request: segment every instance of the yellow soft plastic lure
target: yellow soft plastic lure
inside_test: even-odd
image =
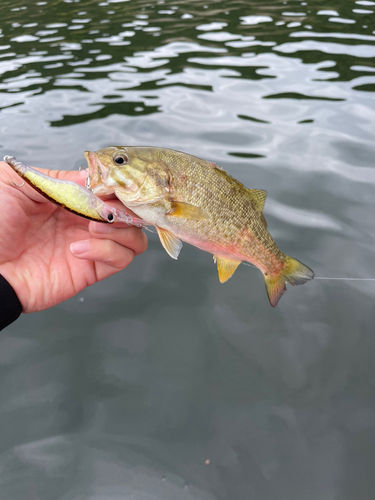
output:
[[[134,225],[140,227],[146,224],[144,221],[116,208],[109,205],[99,198],[89,189],[71,181],[66,181],[50,177],[18,161],[12,156],[5,156],[3,160],[17,172],[25,181],[46,198],[65,209],[75,214],[94,221],[110,223],[119,222],[123,222],[129,225]]]

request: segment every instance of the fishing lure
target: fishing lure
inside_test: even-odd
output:
[[[119,210],[106,203],[98,197],[89,189],[74,182],[53,178],[46,175],[37,170],[18,161],[12,156],[5,156],[3,160],[17,172],[25,181],[46,198],[65,209],[75,214],[94,221],[110,223],[121,222],[139,227],[145,226],[145,222],[141,219],[133,216],[124,211]]]

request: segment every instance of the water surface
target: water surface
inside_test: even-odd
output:
[[[242,265],[228,283],[220,285],[211,256],[185,244],[177,263],[168,257],[154,234],[150,236],[149,249],[126,270],[50,310],[24,316],[0,335],[0,425],[0,498],[53,500],[181,499],[218,500],[366,500],[374,497],[375,427],[375,282],[319,280],[288,290],[275,310],[269,306],[260,272]],[[86,164],[82,152],[114,144],[163,146],[185,151],[217,163],[247,186],[268,190],[265,212],[270,231],[282,250],[312,267],[318,277],[375,277],[375,168],[375,1],[368,1],[168,1],[37,1],[1,0],[0,13],[0,156],[11,153],[29,165],[60,169],[75,169]]]

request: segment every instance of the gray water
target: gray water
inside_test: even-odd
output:
[[[260,271],[242,265],[228,283],[220,285],[211,255],[185,244],[177,263],[168,257],[155,235],[149,235],[149,249],[124,271],[48,311],[23,316],[0,334],[0,498],[6,500],[170,500],[369,500],[375,498],[375,281],[316,280],[301,287],[290,287],[275,310],[269,306]],[[112,145],[155,145],[181,150],[217,163],[249,187],[268,190],[265,212],[269,229],[282,250],[310,266],[318,277],[375,278],[375,93],[375,1],[194,1],[98,0],[0,1],[0,156],[11,154],[28,164],[44,168],[75,169],[86,164],[82,152]]]

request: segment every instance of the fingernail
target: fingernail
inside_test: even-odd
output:
[[[74,242],[70,245],[70,249],[72,253],[76,255],[80,255],[89,251],[91,246],[90,241],[88,240],[81,240],[83,241],[78,241]]]
[[[93,232],[101,234],[107,234],[112,233],[114,229],[110,224],[104,223],[100,223],[94,222],[92,228]]]

